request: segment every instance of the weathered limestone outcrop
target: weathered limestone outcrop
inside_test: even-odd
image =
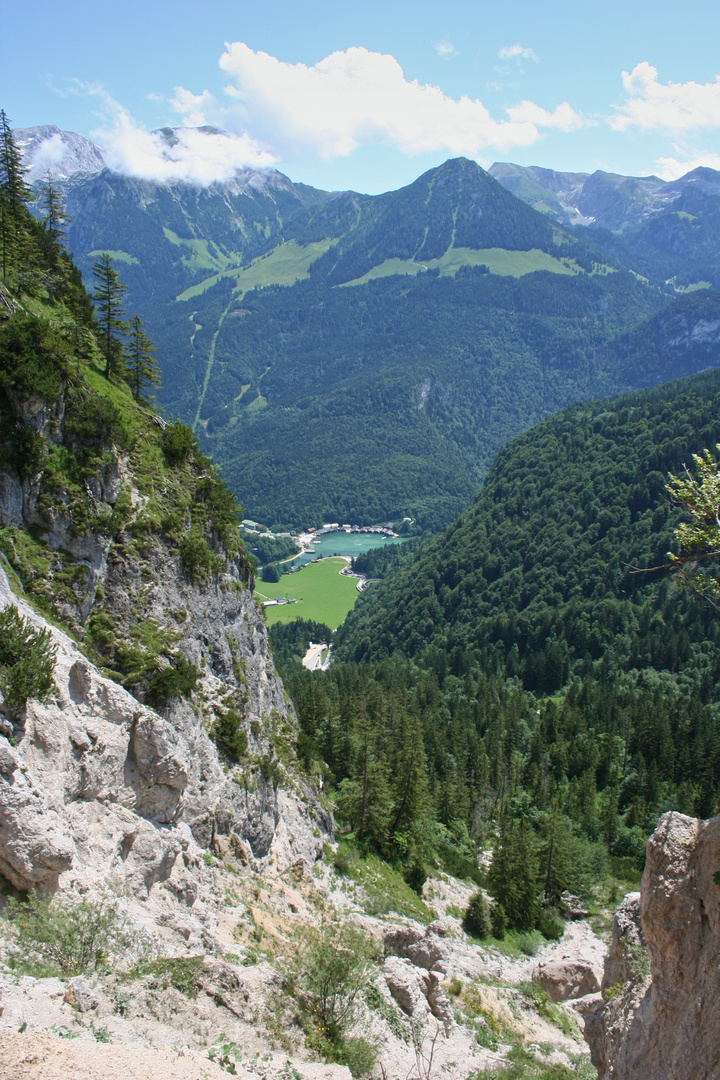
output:
[[[647,860],[640,894],[630,894],[618,910],[613,929],[613,939],[603,978],[604,1001],[586,1017],[586,1036],[600,1080],[716,1080],[720,1075],[720,887],[713,878],[720,868],[720,816],[704,822],[670,811],[662,816],[647,848]]]
[[[50,626],[57,653],[54,696],[45,705],[31,700],[20,722],[3,719],[4,736],[0,736],[0,873],[21,889],[114,882],[141,898],[158,882],[167,881],[175,895],[192,897],[192,863],[218,836],[229,835],[243,849],[245,861],[270,860],[280,869],[300,859],[310,864],[321,854],[323,829],[332,827],[308,784],[277,765],[271,741],[291,738],[296,724],[271,665],[263,626],[247,591],[215,589],[199,600],[206,605],[200,619],[206,629],[197,652],[211,656],[203,686],[204,697],[220,696],[237,684],[231,666],[245,656],[248,729],[257,758],[264,753],[269,775],[247,769],[241,782],[224,767],[205,728],[201,711],[187,702],[176,702],[164,717],[146,707],[115,682],[101,675],[66,634]],[[0,566],[0,608],[12,603],[37,627],[48,626],[21,597],[15,597]],[[233,631],[234,658],[226,638]],[[227,594],[229,614],[221,610]]]
[[[437,919],[424,930],[408,926],[393,926],[384,934],[384,958],[383,972],[389,991],[402,1010],[415,1021],[424,1021],[431,1015],[443,1025],[446,1034],[454,1025],[452,1006],[440,982],[439,976],[447,973],[447,963],[448,951],[442,939],[447,933],[447,927]]]

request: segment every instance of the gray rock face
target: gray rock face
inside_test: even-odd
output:
[[[23,161],[30,168],[29,177],[31,182],[42,180],[49,173],[55,180],[65,180],[72,176],[91,175],[101,172],[106,166],[105,156],[100,147],[88,138],[73,132],[62,131],[55,125],[42,125],[36,127],[15,129],[14,134],[16,142],[23,155]]]
[[[720,848],[720,817],[703,822],[674,812],[664,814],[648,843],[647,860],[640,894],[630,894],[617,913],[603,983],[605,1004],[586,1017],[586,1036],[600,1080],[716,1080],[720,1075],[720,887],[714,882]],[[643,940],[650,964],[643,960]]]
[[[270,662],[263,624],[246,590],[216,588],[194,596],[189,586],[172,599],[194,603],[202,629],[201,643],[188,628],[182,644],[200,660],[207,655],[204,685],[207,696],[223,697],[237,684],[232,667],[244,663],[249,731],[258,759],[265,755],[269,775],[264,777],[261,770],[243,769],[244,780],[226,773],[200,716],[188,703],[177,702],[164,717],[146,707],[116,683],[102,676],[63,632],[49,627],[57,649],[56,694],[45,704],[29,701],[22,727],[4,723],[18,743],[16,747],[0,735],[0,872],[20,889],[113,879],[139,897],[147,896],[155,883],[173,878],[173,891],[182,894],[186,887],[178,868],[196,842],[207,848],[216,835],[229,835],[245,848],[247,860],[270,859],[281,869],[301,859],[310,865],[322,851],[322,827],[333,827],[329,817],[309,813],[299,777],[294,788],[272,755],[273,740],[291,737],[296,726]],[[14,596],[0,566],[0,608],[11,602],[36,626],[48,626],[22,599]],[[307,788],[306,799],[316,804],[315,795]]]
[[[0,873],[18,889],[29,889],[55,882],[59,874],[73,865],[74,847],[63,831],[56,814],[51,811],[45,793],[27,778],[25,762],[12,749],[4,737],[0,737],[0,854]]]

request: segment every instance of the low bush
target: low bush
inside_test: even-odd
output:
[[[203,969],[203,959],[200,955],[192,957],[163,957],[147,961],[142,961],[132,968],[128,974],[128,978],[137,978],[149,976],[151,987],[155,989],[160,989],[171,986],[179,992],[192,999],[197,996],[199,976]]]
[[[177,652],[173,655],[171,663],[167,666],[158,670],[149,677],[146,700],[150,705],[157,706],[173,698],[189,697],[196,687],[198,675],[198,668],[187,660],[181,653]]]
[[[0,612],[0,688],[7,706],[13,710],[23,709],[31,698],[45,702],[55,687],[53,676],[56,660],[56,650],[49,630],[36,631],[19,613],[16,607],[9,605]]]
[[[489,908],[486,897],[482,891],[478,890],[471,897],[463,919],[463,928],[475,937],[481,939],[487,938],[491,932],[491,920]]]
[[[127,921],[110,902],[84,899],[77,901],[55,898],[41,899],[32,891],[25,903],[11,897],[6,902],[0,921],[8,943],[5,960],[10,967],[33,976],[71,976],[116,963],[132,952],[139,943],[131,933]]]
[[[294,995],[302,1011],[308,1044],[331,1060],[347,1064],[354,1076],[366,1076],[373,1067],[377,1051],[367,1040],[348,1036],[347,1032],[356,1016],[361,997],[371,984],[371,966],[377,951],[371,939],[352,926],[325,921],[317,928],[305,928],[297,940],[298,947],[287,964],[288,988]]]
[[[565,929],[565,924],[563,920],[551,910],[543,909],[540,913],[538,920],[537,927],[546,940],[559,940],[564,935]]]
[[[229,708],[217,717],[212,728],[212,736],[217,745],[222,749],[233,762],[238,762],[247,756],[248,748],[248,736],[243,724],[243,719],[235,709]]]
[[[206,581],[219,569],[219,559],[210,547],[200,526],[193,525],[191,529],[185,534],[180,542],[179,551],[184,571],[190,576],[194,584]]]

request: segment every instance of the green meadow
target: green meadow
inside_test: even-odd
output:
[[[303,245],[294,240],[279,245],[267,254],[255,259],[246,267],[225,268],[220,266],[220,272],[188,288],[178,295],[177,300],[182,301],[192,299],[205,291],[223,278],[234,278],[238,290],[237,299],[241,299],[245,293],[255,288],[270,285],[284,285],[289,286],[308,277],[311,264],[329,249],[334,242],[330,237],[323,240]]]
[[[346,560],[337,556],[304,565],[297,573],[283,575],[278,583],[270,583],[257,580],[254,597],[260,602],[280,596],[297,599],[298,603],[265,608],[267,626],[280,622],[285,623],[301,618],[324,623],[332,628],[339,626],[353,607],[357,598],[357,579],[341,576],[339,572],[346,564]]]
[[[388,259],[373,268],[361,277],[345,283],[344,287],[359,285],[378,278],[400,274],[414,275],[432,269],[438,269],[441,276],[454,276],[461,267],[486,265],[492,274],[517,277],[543,270],[564,275],[579,274],[580,268],[570,259],[560,260],[538,249],[526,251],[507,250],[499,248],[479,249],[458,248],[450,247],[442,256],[423,263],[396,258]]]

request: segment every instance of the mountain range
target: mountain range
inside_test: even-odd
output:
[[[475,495],[498,448],[542,417],[570,404],[692,373],[714,364],[720,332],[720,302],[714,253],[720,233],[720,176],[700,169],[671,185],[657,179],[563,173],[498,164],[488,172],[465,158],[447,162],[400,190],[373,197],[351,192],[329,193],[294,183],[277,171],[239,171],[230,182],[208,185],[137,180],[111,172],[92,141],[50,127],[16,132],[27,161],[54,170],[70,214],[69,243],[87,281],[98,253],[109,250],[128,290],[128,312],[139,312],[159,349],[164,385],[157,398],[166,411],[192,424],[246,510],[253,518],[295,527],[330,519],[361,523],[411,516],[421,528],[448,523]],[[162,138],[171,146],[175,132],[163,129]]]

